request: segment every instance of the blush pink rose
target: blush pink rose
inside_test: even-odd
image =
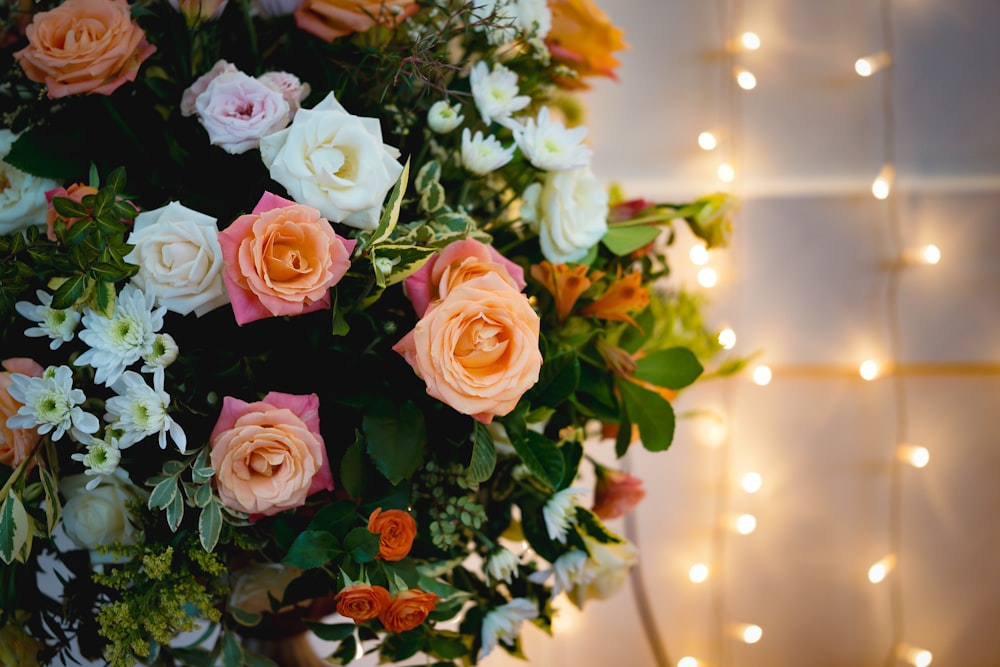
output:
[[[0,373],[0,463],[14,467],[32,454],[40,439],[37,429],[13,429],[6,426],[7,419],[15,415],[23,404],[13,398],[8,390],[12,383],[9,375],[15,373],[40,378],[44,370],[39,364],[28,358],[10,358],[0,363],[4,371]]]
[[[81,94],[110,94],[127,81],[134,81],[140,66],[157,49],[146,41],[144,31],[132,20],[128,3],[124,0],[67,0],[54,9],[36,14],[26,29],[28,45],[13,54],[30,80],[46,84],[49,99]]]
[[[237,322],[241,325],[255,320],[273,316],[298,315],[330,307],[329,289],[341,279],[350,266],[350,255],[357,241],[341,238],[316,209],[299,204],[270,193],[265,193],[251,214],[242,215],[218,235],[226,268],[223,276]]]
[[[179,108],[183,116],[190,116],[197,113],[195,104],[197,99],[207,88],[211,81],[221,74],[229,72],[239,72],[238,68],[225,60],[219,59],[209,71],[202,75],[191,84],[183,93]]]
[[[262,137],[284,129],[291,120],[290,106],[281,92],[240,71],[224,71],[210,80],[206,88],[195,100],[195,109],[199,120],[208,133],[211,144],[219,146],[231,154],[240,154],[258,147]]]
[[[450,290],[460,283],[488,272],[495,272],[517,291],[523,290],[526,285],[523,269],[518,265],[504,257],[493,247],[473,239],[464,239],[450,244],[433,256],[405,281],[406,292],[418,316],[423,316],[427,309],[434,301],[444,298]]]
[[[309,495],[324,490],[333,491],[333,479],[320,429],[318,412],[319,400],[315,394],[299,395],[271,392],[262,401],[250,403],[228,396],[224,397],[223,408],[211,435],[211,465],[216,471],[216,483],[220,498],[226,506],[246,514],[268,516],[303,505]]]
[[[310,92],[311,88],[308,83],[303,83],[298,77],[291,73],[283,71],[268,71],[257,77],[258,81],[281,93],[289,106],[291,118],[295,115]]]
[[[455,286],[445,297],[430,308],[411,331],[393,347],[426,383],[428,393],[461,413],[471,415],[481,423],[490,423],[494,417],[508,414],[517,404],[523,394],[537,382],[542,359],[538,346],[539,318],[524,295],[510,286],[503,277],[491,271]]]
[[[597,473],[593,510],[600,519],[612,519],[621,517],[633,510],[646,495],[640,479],[626,472],[599,467]]]

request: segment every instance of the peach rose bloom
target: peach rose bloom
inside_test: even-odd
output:
[[[134,81],[141,63],[157,50],[146,41],[144,31],[132,20],[127,0],[66,0],[53,10],[37,13],[26,29],[28,46],[13,54],[29,79],[46,85],[48,97],[53,99],[78,94],[110,94],[127,81]]]
[[[437,594],[425,592],[415,589],[410,589],[400,593],[392,599],[388,607],[379,614],[379,619],[388,631],[398,633],[413,629],[421,624],[435,607],[438,599]]]
[[[401,560],[407,556],[412,546],[416,533],[416,522],[410,514],[402,510],[392,509],[383,512],[381,508],[376,508],[369,517],[368,527],[369,531],[380,535],[380,544],[377,558],[389,561],[396,561]]]
[[[11,429],[6,425],[7,419],[16,414],[23,404],[17,401],[10,395],[8,390],[12,383],[9,375],[16,373],[39,378],[44,370],[42,366],[28,358],[10,358],[0,363],[4,371],[0,373],[0,462],[11,467],[15,467],[32,454],[40,439],[37,429]]]
[[[262,401],[250,403],[228,396],[224,398],[222,411],[211,435],[211,463],[216,472],[216,484],[220,498],[226,506],[247,514],[268,516],[303,505],[308,496],[321,490],[333,490],[333,481],[323,439],[320,434],[318,413],[319,399],[315,394],[299,395],[270,392]]]
[[[378,25],[393,27],[418,11],[419,5],[413,0],[305,0],[294,12],[295,22],[299,28],[314,35],[327,42],[355,33],[364,32]]]
[[[514,289],[495,272],[489,272],[458,285],[424,315],[410,332],[392,348],[400,353],[426,383],[428,394],[442,401],[461,413],[471,415],[482,423],[490,423],[494,416],[508,414],[517,404],[523,394],[537,382],[542,360],[538,346],[539,318],[524,295]]]
[[[443,298],[457,285],[470,279],[492,271],[497,273],[516,290],[521,291],[526,286],[523,269],[518,265],[502,256],[496,249],[491,246],[471,238],[452,243],[434,255],[405,281],[406,292],[418,316],[423,316],[431,303]]]
[[[389,607],[391,600],[388,590],[381,586],[374,586],[367,584],[353,584],[343,588],[334,598],[337,602],[336,609],[337,613],[353,620],[357,623],[362,623],[376,618]]]
[[[357,242],[340,237],[316,209],[299,204],[270,193],[265,193],[251,214],[242,215],[218,235],[226,268],[223,276],[237,322],[241,325],[265,317],[302,314],[330,307],[329,289],[340,280],[350,267],[350,254]]]
[[[554,60],[577,71],[578,78],[560,79],[557,83],[563,87],[576,89],[589,87],[582,79],[588,76],[603,76],[618,80],[615,70],[620,64],[612,52],[629,48],[623,39],[623,31],[612,24],[608,16],[590,0],[548,0],[552,16],[552,26],[545,41]]]

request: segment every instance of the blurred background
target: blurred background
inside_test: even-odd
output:
[[[672,202],[723,189],[743,200],[730,249],[690,258],[691,239],[680,235],[674,247],[674,281],[709,298],[709,324],[734,333],[733,354],[756,357],[739,376],[699,384],[676,399],[676,410],[713,413],[680,421],[672,450],[654,456],[634,447],[625,464],[644,480],[647,496],[628,524],[619,519],[610,525],[640,543],[642,567],[616,598],[587,602],[582,614],[563,598],[553,640],[525,623],[524,651],[533,665],[717,667],[923,665],[974,667],[1000,664],[1000,442],[997,435],[1000,410],[1000,56],[1000,2],[993,0],[604,0],[600,4],[627,37],[617,81],[597,80],[586,96],[594,169],[603,180],[620,184],[628,196]],[[525,664],[498,651],[483,661],[489,667]],[[755,75],[755,86],[744,90],[735,77],[742,69]],[[759,49],[746,48],[740,39],[747,30],[759,36]],[[702,131],[715,135],[713,151],[698,146]],[[854,64],[865,56],[873,73],[861,77]],[[878,199],[871,188],[880,174],[886,181]]]

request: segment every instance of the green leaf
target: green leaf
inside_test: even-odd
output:
[[[243,650],[235,634],[227,631],[223,636],[222,641],[222,661],[223,667],[242,667],[244,658]]]
[[[473,450],[470,464],[466,476],[468,480],[474,483],[484,482],[490,478],[495,468],[497,458],[493,439],[484,425],[477,421],[474,424]]]
[[[469,649],[465,644],[460,636],[453,634],[446,635],[442,633],[440,634],[432,635],[429,640],[430,651],[437,657],[444,659],[453,660],[463,656],[469,653]]]
[[[213,497],[212,492],[211,485],[207,484],[201,484],[196,487],[192,501],[195,506],[203,508],[208,506],[212,500]]]
[[[55,309],[64,309],[72,307],[84,294],[87,278],[83,275],[78,274],[70,277],[61,284],[54,292],[51,307]]]
[[[28,515],[19,497],[11,489],[0,507],[0,559],[9,566],[16,559],[20,561],[21,551],[29,539],[31,528]]]
[[[213,498],[202,510],[199,519],[199,538],[202,546],[206,552],[212,552],[217,544],[220,535],[222,523],[221,503]],[[209,488],[207,484],[201,488]]]
[[[374,402],[369,410],[365,413],[362,424],[367,443],[367,450],[378,469],[394,485],[413,474],[422,465],[426,436],[426,431],[423,414],[413,402],[409,401],[396,405],[385,399],[379,399]]]
[[[403,244],[383,244],[372,250],[372,261],[376,269],[378,279],[379,275],[385,281],[378,283],[381,288],[401,282],[414,273],[435,253],[435,249]],[[386,271],[382,266],[391,267]]]
[[[95,196],[93,208],[93,215],[94,219],[103,217],[106,213],[110,211],[115,201],[115,192],[113,188],[109,187],[102,187]]]
[[[249,667],[279,667],[278,663],[271,659],[255,651],[244,647],[243,652],[244,663]]]
[[[353,661],[357,654],[358,647],[356,638],[353,635],[346,638],[342,641],[329,659],[337,664],[346,665]]]
[[[415,179],[415,186],[418,192],[424,193],[433,183],[437,183],[440,177],[441,171],[440,163],[436,160],[431,160],[424,164],[419,170]]]
[[[402,172],[385,204],[379,224],[375,231],[364,246],[355,252],[360,252],[384,242],[390,238],[397,224],[403,196],[407,184],[410,164],[408,159]]]
[[[568,441],[562,445],[561,450],[564,461],[564,471],[563,476],[558,488],[560,490],[570,487],[576,477],[580,463],[583,457],[583,447],[579,442],[573,441]]]
[[[580,380],[580,364],[576,352],[572,349],[565,349],[546,358],[541,368],[538,382],[529,392],[527,396],[529,402],[534,405],[541,405],[555,407],[575,393]]]
[[[557,489],[562,479],[564,471],[564,460],[558,445],[548,438],[532,430],[528,430],[523,438],[511,438],[515,450],[531,474],[551,489]]]
[[[60,519],[62,506],[59,497],[57,483],[53,475],[47,468],[39,467],[40,477],[45,496],[45,510],[47,534],[51,536]]]
[[[10,150],[4,157],[4,161],[25,172],[37,176],[62,181],[69,180],[85,170],[87,163],[85,156],[77,154],[73,151],[73,147],[83,146],[82,136],[83,130],[81,126],[66,128],[60,132],[53,131],[53,125],[43,125],[26,131],[18,136]]]
[[[124,191],[126,180],[124,167],[117,167],[109,174],[105,180],[105,185],[111,189],[114,193],[120,193]]]
[[[421,192],[421,206],[428,214],[432,215],[444,207],[445,203],[446,195],[445,189],[437,182],[432,182],[428,187]]]
[[[618,429],[615,440],[615,451],[618,458],[624,457],[631,445],[633,426],[627,414],[623,414],[618,425]]]
[[[323,566],[343,553],[335,535],[325,531],[306,530],[298,535],[283,559],[284,563],[306,570]]]
[[[58,215],[64,218],[83,218],[90,215],[90,211],[80,203],[73,200],[67,197],[53,197],[51,201],[53,207]]]
[[[637,359],[634,377],[660,387],[676,390],[689,386],[700,376],[704,369],[692,351],[683,347],[674,347],[657,351]]]
[[[397,663],[415,655],[422,647],[424,643],[424,634],[418,629],[395,634],[388,634],[379,650],[381,661],[386,662]]]
[[[166,508],[166,516],[168,525],[172,532],[176,532],[183,518],[185,505],[182,495],[176,492],[170,503]]]
[[[638,426],[640,438],[644,447],[650,451],[664,451],[671,445],[675,427],[675,417],[672,405],[658,394],[627,380],[619,380],[617,384],[624,404],[624,408],[629,420]]]
[[[306,621],[307,628],[319,638],[325,641],[341,641],[352,635],[356,626],[352,623],[323,624],[316,622]]]
[[[213,653],[205,649],[189,647],[167,647],[166,652],[184,664],[193,667],[215,667],[216,661]]]
[[[354,527],[347,535],[344,539],[344,548],[350,555],[354,561],[360,564],[373,561],[378,554],[380,539],[379,535],[370,531],[364,527]]]
[[[333,290],[332,317],[332,322],[331,333],[335,336],[343,336],[350,332],[350,326],[344,315],[343,309],[339,303],[339,292],[335,289]]]
[[[252,612],[244,610],[238,607],[230,607],[228,611],[231,617],[239,624],[246,627],[254,627],[260,624],[263,619],[263,614]]]
[[[608,530],[599,517],[592,511],[586,508],[580,506],[576,506],[576,521],[578,526],[582,527],[587,534],[599,542],[604,543],[621,543],[625,540]]]
[[[162,509],[167,507],[171,503],[178,492],[178,488],[177,479],[173,477],[168,477],[157,483],[150,494],[147,504],[150,509]]]
[[[628,255],[651,242],[658,236],[661,230],[656,226],[637,226],[625,227],[612,225],[603,237],[601,241],[611,252],[620,257]]]
[[[363,461],[362,455],[364,442],[359,432],[355,441],[347,447],[341,460],[340,471],[340,482],[345,492],[352,498],[360,498],[362,489]]]
[[[357,521],[358,515],[356,506],[353,502],[341,501],[324,506],[317,512],[308,525],[308,530],[321,530],[336,534],[343,533]]]

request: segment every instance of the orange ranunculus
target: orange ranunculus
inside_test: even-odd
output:
[[[157,49],[145,40],[145,32],[131,19],[130,8],[126,0],[67,0],[54,9],[36,14],[26,30],[29,45],[13,54],[29,79],[46,85],[49,99],[81,94],[110,94],[127,81],[134,81],[140,65]]]
[[[9,394],[8,389],[11,384],[10,375],[16,373],[39,378],[44,370],[39,364],[28,358],[9,358],[0,363],[4,371],[0,373],[0,463],[15,467],[32,454],[40,439],[37,429],[11,429],[6,424],[8,418],[16,414],[22,405]]]
[[[387,589],[381,586],[359,583],[344,587],[335,597],[337,613],[358,623],[366,622],[377,617],[387,609],[391,601],[391,596]]]
[[[584,265],[552,264],[546,260],[538,264],[531,266],[531,275],[545,287],[554,297],[558,321],[563,322],[569,315],[578,299],[593,283],[587,275],[588,267]],[[594,279],[598,279],[604,274],[595,271]]]
[[[594,513],[602,519],[613,519],[623,516],[629,512],[644,498],[645,494],[641,479],[623,471],[598,467],[593,509]]]
[[[437,594],[425,592],[415,589],[410,589],[400,593],[392,599],[389,605],[379,615],[379,619],[388,631],[397,633],[413,629],[420,625],[435,607],[438,599]]]
[[[642,274],[637,271],[613,282],[601,297],[581,310],[581,314],[602,319],[626,322],[639,327],[629,313],[641,310],[649,304],[649,290],[641,285]]]
[[[578,76],[574,78],[559,79],[558,84],[566,88],[589,88],[588,84],[582,78],[590,76],[604,76],[616,79],[615,69],[620,63],[612,54],[616,51],[629,48],[623,39],[624,31],[612,24],[608,16],[590,0],[549,0],[549,7],[552,13],[552,27],[546,39],[546,43],[554,59],[576,71]]]
[[[416,523],[412,516],[403,510],[391,509],[383,512],[381,508],[376,508],[369,517],[368,530],[380,535],[380,542],[378,558],[389,561],[397,561],[406,557],[411,549],[416,533]]]
[[[392,27],[417,12],[420,6],[413,0],[305,0],[294,13],[297,26],[327,42],[354,33],[367,31],[377,25]]]

